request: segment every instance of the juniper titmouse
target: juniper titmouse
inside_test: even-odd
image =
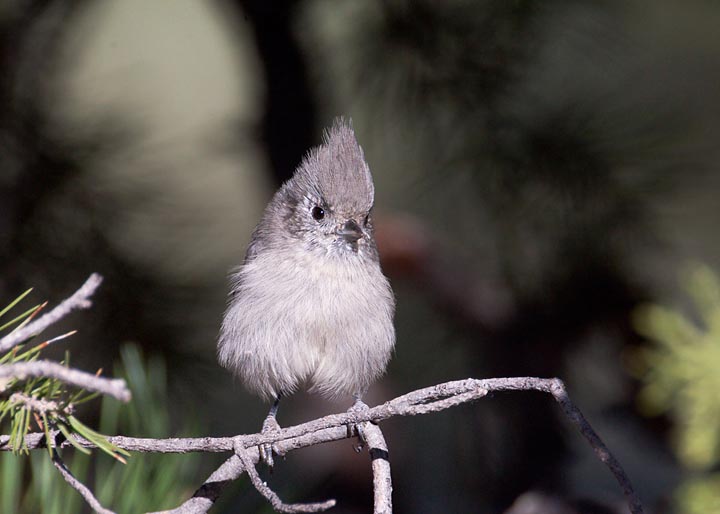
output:
[[[374,199],[374,187],[370,171],[350,124],[340,119],[326,132],[322,145],[310,151],[292,176],[274,195],[253,234],[244,262],[232,275],[229,305],[223,319],[218,345],[219,362],[234,372],[250,390],[275,403],[263,429],[273,424],[278,399],[304,386],[327,397],[354,395],[358,401],[369,385],[384,372],[394,345],[395,335],[393,324],[394,298],[388,281],[381,271],[374,237],[371,212]]]

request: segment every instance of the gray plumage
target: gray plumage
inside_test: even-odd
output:
[[[234,372],[250,390],[267,399],[274,399],[303,387],[327,397],[353,394],[360,396],[384,371],[394,346],[395,334],[393,325],[394,299],[389,283],[380,268],[370,212],[374,201],[374,188],[371,174],[351,126],[339,119],[326,133],[322,144],[307,155],[291,178],[274,195],[253,234],[244,263],[232,274],[229,304],[223,320],[218,345],[219,362]]]

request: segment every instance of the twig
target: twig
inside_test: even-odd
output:
[[[0,365],[0,379],[17,379],[22,380],[28,377],[48,377],[55,378],[69,384],[92,391],[96,391],[113,397],[124,402],[131,400],[131,394],[124,379],[110,379],[101,377],[75,369],[67,367],[52,361],[38,360],[40,361],[21,362],[10,364]]]
[[[367,444],[372,462],[373,479],[374,499],[374,514],[392,514],[392,483],[388,447],[379,426],[370,422],[366,422],[361,424],[362,437],[366,445]]]
[[[68,314],[75,309],[85,309],[91,306],[90,298],[102,281],[102,277],[98,273],[93,273],[81,287],[71,296],[59,304],[52,310],[41,317],[22,328],[14,331],[0,339],[0,354],[7,351],[31,337],[38,334]]]
[[[235,454],[240,460],[253,485],[260,494],[266,498],[277,512],[290,513],[310,513],[321,512],[329,509],[336,505],[336,501],[333,499],[318,503],[296,504],[285,504],[279,497],[260,477],[254,465],[253,461],[248,454],[247,450],[239,440],[237,440],[234,448]]]
[[[592,448],[598,458],[608,467],[615,477],[629,503],[629,508],[632,513],[642,513],[643,509],[639,498],[635,492],[629,478],[619,462],[610,451],[598,435],[587,421],[581,412],[572,402],[569,397],[562,381],[556,378],[551,384],[551,393],[556,400],[562,407],[566,415],[579,429]]]
[[[104,508],[89,489],[76,478],[70,471],[60,457],[57,451],[54,450],[52,460],[53,464],[58,470],[69,485],[79,492],[79,493],[85,500],[90,507],[98,514],[116,514],[112,511]]]
[[[349,412],[331,415],[298,425],[284,428],[278,432],[227,437],[209,438],[142,439],[119,436],[109,438],[110,443],[130,451],[165,453],[210,452],[232,451],[237,439],[249,453],[260,444],[273,443],[284,454],[296,449],[347,438],[347,425],[371,421],[376,422],[395,416],[407,416],[439,411],[458,405],[480,399],[490,392],[532,390],[551,394],[571,421],[575,424],[601,460],[613,474],[621,487],[633,514],[643,513],[641,504],[624,470],[574,404],[570,400],[563,384],[559,379],[546,379],[530,377],[479,379],[469,379],[449,382],[414,391],[367,410]],[[26,435],[26,443],[29,450],[44,447],[44,433]],[[0,436],[0,450],[8,450],[9,436]],[[80,445],[91,447],[91,443],[78,438]],[[182,512],[206,512],[208,507],[203,510],[188,510]],[[253,462],[257,462],[257,451],[252,454]],[[61,446],[70,444],[64,441]]]

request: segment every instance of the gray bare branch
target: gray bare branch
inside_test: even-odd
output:
[[[245,448],[253,463],[258,463],[257,445],[273,442],[280,452],[285,453],[301,448],[347,438],[347,426],[368,422],[377,422],[396,416],[408,416],[435,412],[480,399],[490,392],[513,391],[539,391],[552,395],[562,408],[565,414],[578,428],[598,457],[610,470],[620,485],[633,514],[642,514],[642,506],[623,468],[568,396],[563,383],[558,379],[547,379],[531,377],[488,379],[468,379],[443,383],[408,393],[375,407],[360,411],[352,411],[327,416],[298,425],[284,428],[277,432],[265,434],[260,433],[233,437],[218,437],[155,439],[118,436],[108,438],[113,444],[128,451],[164,453],[211,452],[233,452],[237,441]],[[187,514],[207,512],[219,495],[224,485],[240,476],[245,469],[239,459],[234,455],[224,463],[205,483],[186,504],[172,512]],[[28,434],[26,440],[29,450],[44,447],[44,433]],[[9,437],[0,435],[0,450],[9,450]],[[80,439],[81,444],[90,447],[90,443]],[[60,447],[70,444],[64,441]]]

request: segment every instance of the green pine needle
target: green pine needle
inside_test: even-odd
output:
[[[25,319],[29,316],[41,306],[39,304],[24,312],[13,319],[0,326],[0,331],[2,331],[21,321]]]
[[[90,450],[79,444],[72,432],[63,422],[58,422],[56,425],[60,431],[71,444],[73,446],[78,450],[83,453],[88,455],[92,453]]]
[[[50,458],[54,457],[53,456],[53,442],[50,431],[49,426],[47,415],[44,411],[41,415],[43,423],[43,428],[45,435],[46,447],[48,451]]]
[[[0,311],[0,317],[1,317],[9,311],[16,305],[24,298],[34,289],[30,288],[23,293],[14,300],[8,305]]]
[[[67,419],[74,431],[114,458],[120,460],[117,454],[121,454],[128,457],[131,456],[129,452],[116,446],[109,442],[106,436],[95,431],[85,425],[73,416],[68,416]]]

